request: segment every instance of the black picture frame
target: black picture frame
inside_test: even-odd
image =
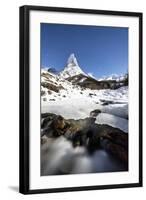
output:
[[[82,9],[68,8],[58,7],[60,8],[55,7],[33,6],[21,6],[20,9],[20,25],[19,23],[20,31],[20,124],[20,132],[19,136],[20,140],[19,150],[20,160],[19,165],[20,163],[19,185],[19,189],[20,193],[25,194],[44,193],[61,192],[74,191],[91,190],[106,189],[121,188],[138,187],[142,186],[142,131],[142,13],[134,12],[113,11]],[[30,40],[29,35],[29,23],[30,11],[33,10],[49,12],[55,11],[58,12],[76,13],[93,14],[97,14],[117,16],[123,16],[138,17],[139,21],[139,182],[137,183],[122,184],[110,185],[85,186],[77,187],[42,189],[37,189],[31,190],[29,187],[29,176],[30,178],[29,169],[29,162],[30,158],[29,153],[30,149],[29,144],[29,128],[30,124],[29,119],[29,110],[30,106],[29,99],[29,94],[30,90],[29,89],[30,85],[29,74],[29,62],[30,58],[29,51],[29,44]]]

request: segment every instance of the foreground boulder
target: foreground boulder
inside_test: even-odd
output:
[[[93,117],[95,113],[97,114],[101,112],[99,110],[95,110],[91,117],[83,119],[76,120],[72,119],[64,119],[61,115],[57,115],[50,113],[46,113],[42,114],[41,134],[42,140],[41,139],[42,144],[44,144],[46,140],[46,136],[48,138],[55,138],[60,136],[64,136],[66,138],[71,141],[74,147],[79,146],[85,146],[88,150],[89,153],[94,153],[95,150],[99,149],[103,149],[117,158],[123,162],[127,163],[128,161],[128,134],[117,128],[115,128],[105,124],[96,124],[95,122],[95,118]]]
[[[113,155],[118,158],[124,162],[126,162],[127,164],[128,160],[128,153],[127,149],[126,149],[122,146],[118,144],[113,142],[110,140],[101,138],[101,142],[100,143],[102,148],[109,152]]]

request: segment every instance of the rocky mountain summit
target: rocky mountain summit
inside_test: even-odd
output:
[[[56,71],[55,68],[49,68],[48,70],[42,69],[41,72],[41,94],[43,95],[47,92],[43,91],[46,90],[45,88],[49,89],[49,94],[52,91],[58,92],[61,88],[67,89],[69,88],[63,86],[67,85],[72,86],[72,88],[80,88],[80,90],[88,89],[92,90],[111,89],[117,89],[121,87],[129,85],[128,84],[128,77],[127,75],[118,77],[117,76],[113,76],[109,78],[95,79],[97,78],[92,77],[84,72],[79,65],[77,59],[73,53],[68,57],[67,63],[63,70],[61,72],[57,73],[57,69]]]
[[[70,77],[76,76],[80,74],[85,75],[86,77],[86,75],[83,71],[79,65],[75,56],[73,52],[69,57],[67,61],[67,63],[64,69],[59,74],[59,76],[65,79],[69,78]]]

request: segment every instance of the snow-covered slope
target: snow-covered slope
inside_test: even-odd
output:
[[[59,73],[59,75],[61,78],[65,78],[65,79],[67,78],[81,74],[82,74],[86,75],[80,67],[74,54],[72,53],[69,57],[66,65],[63,71]]]
[[[91,112],[97,109],[99,109],[101,112],[97,117],[96,123],[104,124],[108,124],[114,127],[119,128],[126,132],[128,131],[128,86],[123,87],[113,90],[109,89],[97,90],[92,90],[88,88],[83,88],[78,85],[76,85],[69,81],[61,78],[48,72],[49,71],[42,70],[41,75],[41,101],[42,99],[41,108],[41,113],[48,112],[56,114],[61,115],[67,119],[79,119],[89,117]]]
[[[48,112],[53,113],[58,115],[62,115],[65,119],[82,119],[88,117],[92,117],[91,113],[97,110],[101,110],[96,117],[96,123],[103,124],[108,124],[114,127],[121,129],[126,132],[128,132],[128,86],[124,82],[126,75],[114,75],[100,79],[96,79],[90,75],[86,74],[80,67],[74,54],[71,54],[68,59],[67,63],[63,71],[58,74],[53,73],[54,69],[49,71],[46,69],[41,69],[41,113]]]

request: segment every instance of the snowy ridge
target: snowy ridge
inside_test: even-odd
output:
[[[101,78],[97,80],[99,81],[103,81],[104,80],[108,81],[109,80],[113,80],[118,81],[116,82],[123,81],[126,77],[125,73],[124,75],[122,75],[112,74],[108,76],[104,76]]]
[[[74,54],[73,52],[69,57],[67,63],[67,64],[62,72],[59,73],[59,75],[61,78],[65,78],[65,79],[69,77],[75,76],[81,74],[86,75],[80,67]]]

